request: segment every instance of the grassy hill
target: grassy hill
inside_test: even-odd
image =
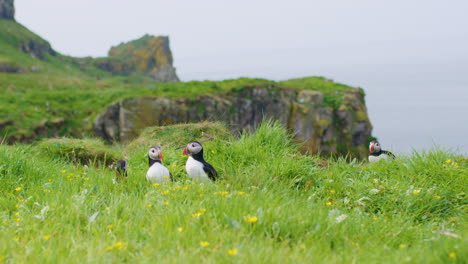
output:
[[[82,137],[91,135],[91,128],[94,117],[108,105],[113,102],[126,98],[142,96],[192,97],[203,94],[218,94],[248,86],[271,84],[292,88],[317,90],[325,93],[326,101],[330,104],[335,104],[341,92],[351,87],[320,77],[311,77],[279,82],[275,82],[267,80],[242,78],[237,80],[215,81],[197,81],[182,83],[159,83],[144,75],[114,76],[93,66],[91,58],[73,58],[62,55],[52,50],[47,42],[16,22],[7,20],[0,20],[0,65],[8,65],[20,72],[14,73],[0,73],[0,137],[6,138],[8,142],[30,142],[38,138],[52,136],[69,136]],[[26,52],[20,48],[28,43],[37,43],[32,45],[38,50]]]
[[[0,213],[0,262],[60,262],[77,263],[88,262],[187,263],[191,262],[222,263],[465,263],[468,258],[466,200],[468,160],[445,152],[420,153],[388,162],[372,164],[339,160],[324,168],[314,157],[300,154],[284,129],[274,124],[264,124],[253,134],[244,134],[238,139],[231,138],[221,124],[181,125],[148,129],[129,146],[107,146],[95,140],[46,140],[34,145],[0,146],[0,207],[4,209]],[[185,159],[174,147],[200,137],[201,130],[214,135],[216,140],[204,143],[206,158],[222,174],[222,179],[214,184],[199,184],[189,181],[184,169]],[[147,168],[147,145],[162,143],[166,165],[177,179],[173,184],[151,185],[144,178]],[[115,173],[100,163],[105,155],[117,158],[125,156],[130,164],[128,180],[118,185],[111,184]]]

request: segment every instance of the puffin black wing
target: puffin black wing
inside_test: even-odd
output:
[[[203,169],[208,176],[212,181],[216,181],[218,174],[216,170],[215,170],[213,166],[206,162],[202,162],[203,166]]]
[[[389,151],[382,150],[381,153],[385,154],[394,159],[396,159],[396,156],[392,153]]]

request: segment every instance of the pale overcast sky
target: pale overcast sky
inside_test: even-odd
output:
[[[178,73],[183,80],[194,79],[219,79],[243,76],[256,76],[276,79],[314,75],[310,67],[348,65],[443,61],[468,61],[468,1],[464,0],[322,0],[290,0],[286,1],[264,0],[238,0],[234,1],[212,0],[132,0],[16,0],[16,19],[52,43],[53,47],[61,53],[76,56],[105,56],[112,45],[137,38],[147,33],[155,35],[169,35]]]

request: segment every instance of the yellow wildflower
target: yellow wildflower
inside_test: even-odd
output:
[[[163,204],[163,205],[168,206],[169,206],[169,202],[167,201],[166,200]]]
[[[236,193],[241,196],[245,194],[245,192],[240,191],[238,192]]]
[[[333,203],[329,201],[327,202],[326,203],[327,206],[331,206],[332,204]]]
[[[450,164],[451,163],[451,159],[447,159],[445,162],[445,163]]]
[[[450,259],[456,259],[457,257],[456,253],[454,252],[450,252],[448,256],[449,256]]]
[[[48,182],[52,182],[52,178],[51,180],[49,177]]]
[[[153,206],[150,204],[146,204],[146,208],[151,208]]]
[[[14,207],[19,208],[20,208],[20,205],[18,204]]]
[[[168,176],[164,176],[164,177],[162,178],[166,180],[170,178]]]
[[[233,256],[237,255],[238,251],[238,249],[236,248],[232,248],[234,249],[229,249],[227,252],[228,255],[232,257]]]
[[[15,216],[19,216],[19,212],[15,212],[14,216],[15,214]]]
[[[376,217],[371,218],[375,221],[377,221],[379,219]]]
[[[205,247],[209,246],[209,242],[205,241],[201,241],[200,244],[200,246]]]
[[[184,231],[183,227],[179,227],[178,229],[177,227],[177,231],[180,233]]]
[[[244,216],[244,220],[248,223],[256,223],[258,221],[258,217],[254,216]]]
[[[107,229],[113,229],[113,225],[112,224],[108,224],[110,225],[107,225]]]
[[[434,197],[436,200],[440,200],[442,197],[438,195],[434,195]]]
[[[13,240],[17,242],[21,240],[20,239],[19,237],[15,237]]]
[[[413,191],[413,195],[417,195],[422,191],[418,189],[419,190],[415,190]]]
[[[19,187],[15,188],[15,191],[21,191],[22,189],[22,187]]]
[[[405,244],[400,244],[399,247],[401,248],[405,248],[408,246]]]
[[[63,174],[66,173],[66,170],[61,170],[62,175]]]
[[[192,214],[192,218],[198,218],[203,214],[199,212],[195,213]]]
[[[156,187],[160,186],[160,184],[158,183],[154,183],[153,186]]]
[[[204,214],[207,210],[204,208],[202,208],[198,211],[202,214]]]
[[[119,249],[123,249],[125,247],[124,243],[123,243],[120,241],[116,242],[113,246],[114,248]]]
[[[328,191],[332,194],[337,193],[335,192],[337,191],[333,190]]]
[[[16,218],[15,221],[17,222],[19,222],[23,219],[19,218]]]
[[[84,180],[87,181],[90,179],[87,177],[85,177]]]
[[[218,195],[226,197],[230,194],[229,193],[225,191],[221,191],[223,192],[215,192],[214,195]]]
[[[110,246],[107,247],[107,250],[110,251],[114,249],[121,250],[125,248],[125,244],[123,242],[119,241],[118,240],[115,244],[114,242],[114,245]]]
[[[169,190],[167,190],[163,192],[163,195],[168,195],[169,194]]]
[[[48,241],[51,237],[48,235],[44,235],[42,238],[46,241]]]

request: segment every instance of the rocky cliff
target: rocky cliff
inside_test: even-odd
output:
[[[127,43],[123,43],[110,49],[108,57],[95,60],[95,65],[102,69],[117,75],[127,75],[135,73],[140,74],[147,75],[157,81],[164,82],[178,82],[179,80],[176,74],[175,69],[172,65],[173,61],[172,55],[169,44],[169,38],[165,36],[154,36],[146,35],[141,38]]]
[[[14,20],[15,11],[14,4],[14,0],[0,0],[0,19]]]
[[[106,111],[97,117],[94,126],[95,133],[109,141],[128,141],[136,137],[146,127],[191,122],[196,122],[204,120],[227,122],[233,131],[253,130],[265,119],[278,120],[293,133],[305,152],[328,154],[345,154],[349,153],[356,157],[363,158],[367,152],[367,144],[370,137],[372,126],[368,118],[362,90],[356,88],[350,89],[342,93],[336,105],[329,105],[324,100],[324,94],[317,91],[282,88],[272,84],[255,86],[247,86],[239,90],[227,92],[218,96],[205,95],[192,99],[183,98],[177,99],[172,99],[164,97],[145,97],[126,99],[109,106]]]

